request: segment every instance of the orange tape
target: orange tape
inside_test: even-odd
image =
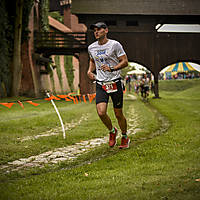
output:
[[[83,100],[86,104],[87,102],[84,94],[83,96]]]
[[[9,108],[11,108],[13,104],[16,104],[14,103],[0,103],[0,104],[5,106]]]
[[[51,97],[47,98],[44,99],[47,100],[49,101],[52,100],[60,100],[60,98],[58,98],[52,95]]]
[[[25,101],[35,106],[36,106],[40,105],[31,101]]]

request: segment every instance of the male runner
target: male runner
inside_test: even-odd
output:
[[[88,46],[88,50],[90,57],[90,62],[88,72],[88,77],[92,80],[96,80],[96,106],[97,112],[101,120],[108,129],[110,133],[109,142],[109,147],[114,147],[116,143],[117,129],[113,126],[110,118],[107,114],[107,106],[109,99],[109,95],[111,98],[113,103],[114,111],[116,117],[118,121],[119,126],[122,132],[122,136],[120,148],[128,148],[130,140],[127,135],[127,122],[122,110],[123,104],[123,91],[121,79],[120,74],[120,70],[128,65],[127,57],[121,45],[118,41],[112,40],[107,38],[108,28],[106,24],[102,22],[95,23],[89,27],[94,31],[94,35],[97,41]],[[96,75],[93,73],[96,69]]]

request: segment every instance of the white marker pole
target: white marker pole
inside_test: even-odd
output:
[[[59,112],[53,100],[51,98],[51,102],[54,107],[55,110],[59,118],[62,128],[63,133],[63,137],[65,140],[65,130],[63,122]],[[50,95],[48,92],[46,93],[49,98],[50,96]]]

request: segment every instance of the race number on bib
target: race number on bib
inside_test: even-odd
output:
[[[103,83],[102,88],[108,93],[112,93],[117,91],[117,86],[116,82],[110,81],[112,82],[109,82]]]

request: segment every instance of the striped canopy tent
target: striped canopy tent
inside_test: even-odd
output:
[[[186,72],[195,71],[197,70],[193,67],[187,62],[179,62],[174,64],[173,64],[169,66],[165,72],[172,72],[170,73],[175,74],[179,72]]]
[[[162,74],[164,74],[164,79],[171,79],[172,77],[173,76],[178,73],[183,73],[192,72],[197,71],[195,72],[200,72],[200,66],[196,64],[189,62],[179,62],[168,66],[159,72]]]

